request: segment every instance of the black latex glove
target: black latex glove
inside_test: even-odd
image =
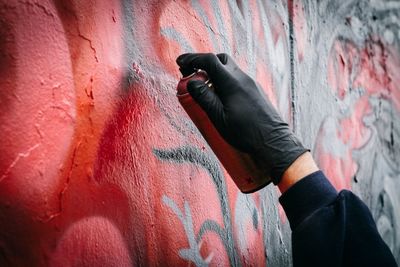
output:
[[[241,151],[249,153],[266,163],[274,184],[278,184],[284,171],[302,154],[307,151],[291,131],[288,126],[281,118],[263,92],[251,78],[241,70],[228,54],[183,54],[177,58],[177,63],[180,67],[180,70],[184,76],[193,73],[195,69],[201,69],[206,71],[215,89],[213,92],[203,81],[195,80],[189,81],[187,88],[190,94],[205,111],[216,128],[226,141]]]

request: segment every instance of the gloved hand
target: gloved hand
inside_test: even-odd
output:
[[[278,184],[284,172],[299,156],[308,151],[294,135],[269,101],[263,92],[251,78],[243,72],[227,54],[220,54],[216,55],[211,54],[184,54],[180,56],[176,60],[182,74],[186,76],[192,73],[198,68],[206,71],[216,91],[211,90],[203,81],[197,80],[189,81],[187,88],[190,94],[205,111],[223,138],[230,144],[239,150],[250,154],[260,160],[264,161],[275,185]]]

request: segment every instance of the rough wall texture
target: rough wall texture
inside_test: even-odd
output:
[[[227,52],[264,87],[266,93],[295,131],[312,150],[320,166],[338,189],[349,188],[356,192],[371,209],[380,231],[399,263],[400,259],[400,77],[400,3],[396,1],[364,0],[310,1],[306,0],[280,1],[91,1],[1,0],[0,5],[0,255],[0,266],[108,266],[185,265],[286,266],[291,263],[290,233],[287,220],[277,202],[278,192],[272,185],[253,195],[242,195],[237,189],[180,106],[175,96],[175,87],[179,76],[174,60],[181,53],[191,51]]]

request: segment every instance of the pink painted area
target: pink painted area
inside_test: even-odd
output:
[[[328,81],[331,88],[338,96],[342,101],[345,96],[349,94],[349,90],[360,88],[365,90],[365,95],[381,97],[388,99],[393,99],[396,108],[400,110],[399,99],[400,90],[395,82],[400,78],[393,72],[399,67],[400,61],[398,54],[395,52],[394,47],[387,47],[383,45],[379,39],[367,42],[364,47],[359,48],[353,43],[349,41],[336,41],[332,47],[328,64]]]
[[[265,36],[262,19],[261,20],[259,8],[257,1],[249,1],[250,11],[251,9],[251,14],[249,14],[252,20],[252,26],[254,33],[254,34],[260,42],[262,42],[259,47],[261,47],[265,46],[264,40]]]
[[[104,266],[127,267],[133,264],[130,258],[128,247],[118,228],[115,227],[112,222],[102,217],[89,217],[76,222],[68,228],[60,239],[50,261],[50,266]]]
[[[195,51],[202,52],[208,52],[211,45],[212,47],[210,38],[207,38],[208,34],[207,29],[191,6],[190,2],[161,1],[143,1],[136,4],[134,8],[138,12],[145,9],[148,11],[154,4],[154,14],[150,16],[136,16],[132,15],[135,19],[136,24],[135,33],[143,37],[139,44],[141,50],[150,61],[146,63],[152,63],[156,65],[161,63],[167,72],[173,74],[177,75],[177,70],[175,60],[178,55],[185,52],[178,42],[162,35],[159,31],[149,31],[149,25],[155,29],[169,28],[174,30],[183,36],[185,36],[188,43]],[[153,55],[159,55],[156,57]]]
[[[74,89],[67,40],[61,33],[63,29],[61,20],[57,17],[55,7],[49,4],[9,3],[8,7],[1,6],[1,25],[0,50],[0,85],[2,89],[0,96],[0,131],[2,140],[0,144],[0,206],[1,250],[15,256],[0,265],[22,266],[29,262],[40,262],[42,256],[37,241],[40,236],[46,237],[52,233],[53,229],[44,229],[42,225],[59,213],[60,195],[64,189],[67,178],[64,174],[69,155],[70,148],[73,144],[73,137],[76,120],[76,97]]]
[[[342,105],[347,105],[351,102],[350,111],[336,120],[337,129],[334,138],[345,149],[339,155],[333,151],[324,149],[324,144],[332,143],[332,135],[326,135],[325,125],[322,125],[317,143],[317,153],[319,162],[321,167],[328,175],[331,179],[334,185],[339,189],[345,188],[349,189],[352,177],[356,174],[359,166],[354,160],[352,155],[353,151],[359,150],[369,142],[372,134],[370,129],[364,123],[365,118],[372,115],[372,111],[369,101],[370,97],[377,97],[392,100],[396,108],[400,108],[398,100],[399,90],[397,85],[392,81],[399,78],[393,72],[398,66],[398,57],[391,47],[385,48],[377,36],[375,40],[371,39],[362,47],[358,47],[350,41],[345,40],[337,41],[333,44],[328,62],[328,75],[327,79],[331,89]],[[355,98],[354,90],[358,90],[361,95]]]
[[[4,14],[8,26],[4,32],[4,36],[9,38],[4,42],[5,48],[0,53],[9,59],[3,69],[1,82],[3,103],[0,107],[1,130],[0,159],[0,181],[7,190],[1,194],[2,198],[9,192],[13,197],[13,201],[30,202],[30,211],[39,217],[46,218],[45,209],[50,213],[58,207],[51,202],[58,200],[57,192],[63,183],[63,178],[55,179],[62,171],[64,161],[67,156],[72,139],[76,117],[75,96],[73,85],[70,58],[62,56],[68,48],[65,37],[58,35],[62,28],[61,21],[46,13],[40,8],[34,5],[21,5],[21,8]],[[30,37],[30,32],[38,30],[34,42]],[[47,12],[54,13],[54,8],[50,5]],[[52,57],[47,56],[49,52],[56,55]],[[52,42],[54,38],[59,38],[57,43]],[[37,210],[43,205],[47,208]],[[20,20],[23,16],[27,20]]]
[[[371,136],[371,130],[364,125],[363,118],[366,116],[370,115],[372,111],[369,104],[367,97],[364,97],[359,100],[354,107],[353,111],[350,116],[343,119],[340,122],[338,137],[346,145],[352,150],[359,149],[368,142]]]
[[[273,79],[272,75],[267,69],[265,65],[261,61],[257,66],[257,70],[256,79],[259,84],[274,107],[277,107],[277,99],[274,90]]]
[[[318,152],[318,160],[319,166],[324,172],[334,187],[338,190],[351,189],[351,178],[356,174],[357,170],[357,166],[352,157],[351,152],[349,149],[345,154],[340,157],[333,155],[326,151]]]
[[[398,83],[399,79],[399,76],[396,71],[400,66],[400,58],[394,47],[385,47],[379,39],[368,43],[359,53],[360,65],[358,74],[354,82],[354,87],[361,87],[366,89],[368,95],[373,96],[379,96],[388,99],[393,100],[396,109],[400,111],[400,88]]]
[[[304,8],[303,4],[301,0],[289,0],[288,2],[290,11],[289,15],[290,15],[293,22],[294,33],[296,40],[296,45],[297,55],[299,62],[302,62],[307,48],[307,39],[308,35],[307,22]]]
[[[356,57],[358,53],[357,49],[353,43],[349,42],[344,42],[336,41],[331,49],[330,56],[328,60],[328,80],[330,87],[339,98],[343,100],[345,96],[348,92],[349,88],[352,84],[351,77],[355,67],[355,63]]]

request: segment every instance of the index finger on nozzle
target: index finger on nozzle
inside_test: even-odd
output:
[[[191,67],[186,64],[185,64],[183,59],[188,55],[190,54],[188,53],[180,55],[176,60],[177,65],[178,63],[179,69],[180,71],[183,76],[184,77],[188,76],[194,72],[195,70]]]

